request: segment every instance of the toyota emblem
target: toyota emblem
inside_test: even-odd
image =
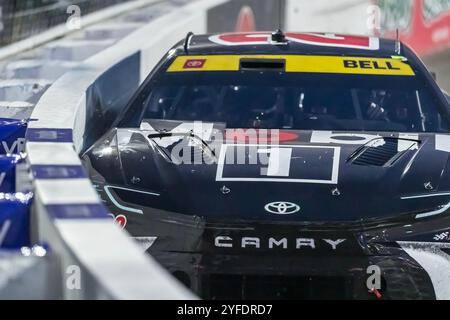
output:
[[[300,207],[296,204],[289,202],[273,202],[265,205],[265,210],[270,213],[275,214],[284,215],[293,214],[299,211],[300,211]]]

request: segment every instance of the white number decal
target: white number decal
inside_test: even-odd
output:
[[[268,176],[280,176],[289,177],[292,153],[292,148],[271,148],[269,149],[259,149],[257,153],[264,154],[268,154],[269,158],[268,159],[268,167],[261,167],[261,175]]]

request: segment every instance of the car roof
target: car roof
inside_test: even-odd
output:
[[[272,41],[272,32],[253,32],[251,33],[226,33],[218,34],[188,35],[185,40],[178,45],[180,49],[184,51],[184,54],[195,55],[220,54],[229,55],[237,54],[241,55],[250,54],[278,54],[301,55],[346,55],[355,56],[388,57],[399,54],[396,41],[377,37],[321,33],[301,33],[291,32],[285,33],[286,41],[281,43]]]

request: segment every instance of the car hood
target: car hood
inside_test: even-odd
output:
[[[116,205],[137,210],[155,208],[219,220],[229,219],[314,222],[339,221],[359,221],[397,217],[408,214],[423,217],[440,214],[445,211],[450,200],[450,174],[449,169],[450,135],[425,133],[409,134],[382,132],[362,132],[285,130],[248,140],[243,131],[216,129],[223,137],[212,142],[199,134],[193,138],[182,135],[162,138],[157,135],[162,132],[153,128],[137,129],[114,129],[90,149],[83,157],[94,183],[107,190],[108,194]]]

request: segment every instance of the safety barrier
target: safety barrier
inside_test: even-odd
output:
[[[195,297],[172,277],[150,257],[144,255],[141,249],[121,230],[113,224],[90,182],[80,161],[79,152],[92,142],[111,118],[109,115],[122,108],[152,68],[167,50],[190,31],[201,33],[206,31],[208,10],[228,1],[226,0],[204,0],[195,2],[166,15],[139,29],[113,46],[89,59],[56,81],[41,98],[34,111],[26,135],[28,160],[34,180],[35,197],[33,207],[32,235],[35,242],[49,244],[52,250],[61,258],[63,281],[73,269],[80,268],[82,278],[80,290],[67,287],[64,291],[64,298],[75,299],[191,299]]]
[[[43,32],[54,26],[65,23],[69,12],[75,15],[83,13],[83,15],[96,11],[121,3],[132,0],[113,0],[91,1],[78,0],[66,1],[53,0],[39,1],[8,0],[0,3],[2,32],[0,32],[0,47]]]
[[[44,23],[49,17],[42,14],[41,10],[32,10],[18,13],[21,20],[26,19],[28,24],[25,28],[17,28],[21,31],[14,30],[17,34],[15,38],[10,35],[16,22],[19,27],[22,22],[17,22],[15,18],[7,14],[9,8],[0,7],[3,13],[6,8],[6,14],[5,21],[0,21],[0,30],[3,22],[3,30],[0,42],[0,60],[37,47],[45,43],[78,31],[78,28],[68,28],[66,23],[62,23],[68,16],[67,9],[71,9],[65,7],[62,11],[60,5],[55,6],[46,6],[41,9],[48,13],[57,8],[57,13],[52,11],[52,15],[56,13],[58,19],[52,20],[50,24]],[[124,3],[118,4],[99,11],[87,15],[85,14],[102,6],[90,4],[96,1],[84,1],[88,6],[88,8],[84,7],[79,22],[80,26],[84,28],[97,23],[124,13],[125,12],[138,9],[147,6],[152,3],[166,1],[164,0],[136,0],[130,1],[128,0]],[[105,0],[109,3],[104,3],[103,6],[111,5],[114,0]],[[37,19],[46,26],[34,25]],[[13,45],[5,46],[6,43],[14,42]],[[32,1],[26,4],[33,5]],[[30,15],[35,17],[30,20]],[[69,3],[73,6],[77,3]]]

